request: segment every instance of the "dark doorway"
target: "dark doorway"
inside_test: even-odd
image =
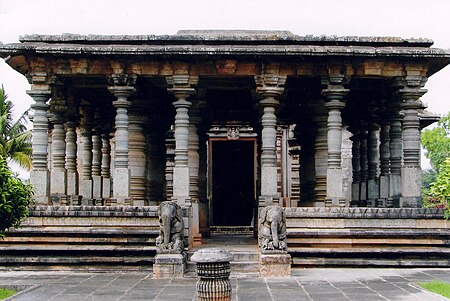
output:
[[[213,141],[212,145],[212,184],[213,226],[251,226],[255,204],[254,193],[254,180],[255,168],[254,164],[255,148],[254,140],[240,141]]]

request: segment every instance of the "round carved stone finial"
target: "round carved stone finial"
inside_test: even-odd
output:
[[[206,248],[195,252],[192,256],[191,260],[194,262],[201,263],[225,262],[230,262],[233,258],[232,254],[227,251],[223,249],[217,248]]]

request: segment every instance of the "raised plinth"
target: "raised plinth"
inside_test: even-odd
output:
[[[261,277],[287,277],[291,276],[291,256],[285,252],[281,251],[277,252],[273,252],[267,253],[262,253],[260,259],[260,273]]]
[[[154,259],[153,272],[153,279],[164,279],[178,277],[183,277],[186,267],[186,254],[157,254]]]

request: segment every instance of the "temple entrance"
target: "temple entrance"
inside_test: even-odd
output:
[[[252,226],[255,204],[255,139],[248,140],[210,140],[211,168],[211,209],[210,213],[212,213],[211,225],[218,226]]]

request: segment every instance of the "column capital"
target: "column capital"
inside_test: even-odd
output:
[[[275,74],[264,74],[260,75],[257,75],[254,77],[256,85],[256,92],[264,98],[273,98],[278,97],[284,92],[284,88],[287,77],[286,76],[282,76]],[[263,104],[263,100],[259,103]]]
[[[167,87],[168,91],[172,93],[177,99],[185,99],[190,96],[195,95],[196,91],[194,87],[198,84],[198,76],[182,75],[173,75],[171,76],[167,76],[166,79]]]

